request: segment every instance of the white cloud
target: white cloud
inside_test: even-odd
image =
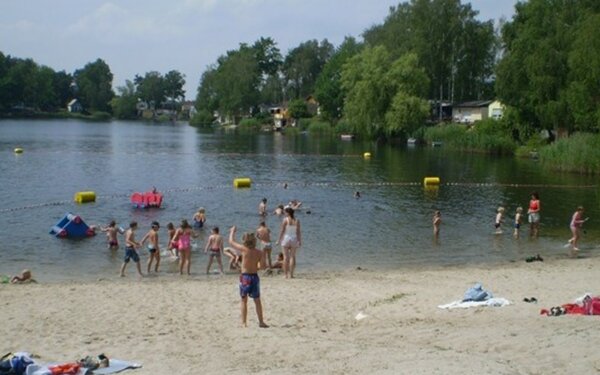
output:
[[[118,43],[132,38],[138,40],[141,38],[145,40],[162,36],[169,37],[181,35],[181,30],[177,24],[157,19],[163,14],[145,14],[143,8],[130,10],[119,6],[111,2],[107,2],[95,9],[92,13],[85,15],[65,29],[68,36],[91,37],[103,42]]]

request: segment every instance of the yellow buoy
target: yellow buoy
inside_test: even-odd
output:
[[[251,179],[249,178],[236,178],[235,180],[234,178],[233,184],[235,188],[250,188],[251,186]]]
[[[372,157],[370,156],[372,156],[370,152],[365,152],[363,155],[364,158],[367,159]]]
[[[23,149],[19,147],[18,147],[14,149],[14,153],[19,154],[23,153]]]
[[[434,185],[436,186],[440,184],[440,178],[438,177],[425,177],[423,182],[424,186],[430,186]]]
[[[84,192],[79,192],[75,193],[74,197],[74,201],[79,204],[91,202],[95,202],[96,198],[96,196],[95,192],[91,191],[82,191]]]

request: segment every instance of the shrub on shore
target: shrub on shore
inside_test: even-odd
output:
[[[543,165],[555,170],[569,172],[575,172],[587,174],[595,174],[600,173],[600,135],[588,133],[576,133],[568,138],[564,138],[544,147],[539,150],[539,160]]]
[[[311,134],[316,134],[320,135],[325,134],[331,134],[333,129],[332,127],[329,123],[316,120],[318,121],[313,121],[309,124],[308,128],[308,132]]]
[[[254,118],[245,118],[240,121],[238,128],[241,131],[253,132],[258,131],[261,129],[261,122]]]
[[[453,149],[476,152],[484,152],[492,154],[505,155],[513,155],[517,146],[516,142],[507,135],[501,121],[488,119],[478,122],[471,127],[459,124],[439,125],[425,129],[423,137],[427,142],[440,141],[446,146]]]

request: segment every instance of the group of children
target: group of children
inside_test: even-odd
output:
[[[300,201],[292,200],[287,206],[279,205],[272,214],[286,216],[282,221],[280,234],[275,244],[281,244],[282,250],[278,255],[276,262],[271,261],[273,246],[270,230],[263,219],[255,231],[246,233],[242,237],[242,244],[235,240],[236,227],[232,227],[229,236],[229,247],[225,247],[223,238],[218,227],[213,227],[203,250],[209,256],[206,271],[208,275],[215,260],[218,265],[219,273],[223,274],[222,254],[229,256],[229,268],[240,272],[240,289],[242,316],[242,325],[246,325],[248,296],[254,299],[260,327],[268,327],[263,320],[258,271],[263,268],[267,274],[272,274],[274,269],[282,270],[286,278],[293,278],[296,262],[295,257],[296,251],[301,245],[300,221],[294,217],[294,211],[302,206]],[[120,270],[120,276],[124,277],[127,266],[132,259],[135,264],[138,274],[143,277],[138,250],[145,247],[148,252],[147,273],[158,272],[161,260],[161,251],[159,241],[160,224],[156,221],[152,221],[150,230],[139,241],[135,238],[139,223],[132,221],[126,230],[117,226],[116,221],[112,221],[105,227],[99,229],[106,234],[109,249],[115,250],[119,248],[118,234],[124,234],[125,255]],[[191,241],[199,234],[193,229],[202,229],[206,221],[205,209],[201,208],[193,215],[193,227],[184,219],[177,230],[171,222],[167,226],[168,233],[167,250],[173,259],[179,259],[179,274],[190,274],[191,264]],[[268,216],[266,197],[259,204],[259,216]]]
[[[578,246],[578,242],[581,236],[582,225],[590,218],[583,218],[584,208],[580,205],[572,216],[570,223],[570,228],[572,235],[565,247],[571,247],[571,255],[575,256],[579,250]],[[530,225],[530,235],[536,238],[539,232],[540,214],[541,205],[538,192],[532,192],[527,213],[527,219]],[[513,226],[513,236],[517,239],[520,235],[520,228],[524,221],[523,214],[523,207],[517,207],[515,212]],[[495,234],[503,234],[502,225],[505,221],[505,208],[501,206],[497,208],[494,222]],[[435,211],[433,218],[433,232],[435,239],[439,236],[441,220],[441,215],[440,211]]]

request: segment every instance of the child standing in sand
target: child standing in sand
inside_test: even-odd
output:
[[[125,276],[125,271],[126,267],[130,260],[133,260],[136,264],[137,271],[141,278],[143,275],[141,269],[139,255],[136,249],[141,247],[140,243],[135,240],[135,232],[137,229],[137,222],[132,221],[129,226],[125,233],[125,238],[126,244],[124,261],[121,267],[120,276],[123,277]]]
[[[271,256],[272,252],[271,233],[270,229],[266,225],[265,221],[261,221],[256,231],[256,236],[261,242],[261,250],[265,253],[265,257],[268,265],[268,269],[272,267],[272,263]]]
[[[260,280],[258,274],[259,266],[265,264],[264,253],[256,248],[256,238],[254,233],[245,233],[242,238],[243,245],[235,241],[236,227],[234,226],[230,229],[229,240],[230,246],[239,251],[242,255],[242,260],[240,280],[239,286],[241,299],[241,321],[243,327],[247,327],[247,306],[248,296],[253,298],[259,323],[259,327],[266,328],[269,326],[264,322],[263,315],[262,304],[260,298]]]
[[[114,250],[118,249],[119,245],[117,237],[117,233],[122,233],[121,229],[116,227],[116,223],[113,219],[107,227],[100,228],[102,232],[106,233],[107,238],[108,246],[109,249]]]
[[[504,207],[498,207],[497,212],[495,219],[495,227],[496,231],[495,234],[502,234],[501,224],[504,222],[503,215],[504,217],[504,211],[505,211]]]
[[[219,227],[214,227],[211,234],[208,239],[204,252],[209,254],[209,261],[207,266],[206,273],[209,274],[210,270],[214,258],[216,258],[218,263],[220,274],[223,274],[223,269],[221,257],[221,253],[223,252],[223,239],[219,232]]]
[[[160,254],[158,238],[158,231],[160,227],[159,223],[153,220],[150,231],[145,235],[141,241],[142,246],[147,240],[149,242],[147,248],[149,253],[149,257],[147,265],[147,273],[151,273],[152,263],[156,260],[155,268],[155,272],[157,272],[160,264]]]
[[[438,211],[435,211],[432,221],[433,227],[433,234],[436,239],[439,235],[441,223],[441,213],[438,209]]]
[[[518,238],[520,233],[520,228],[522,221],[522,214],[523,208],[519,206],[516,210],[514,221],[514,232],[513,234],[515,238]]]

